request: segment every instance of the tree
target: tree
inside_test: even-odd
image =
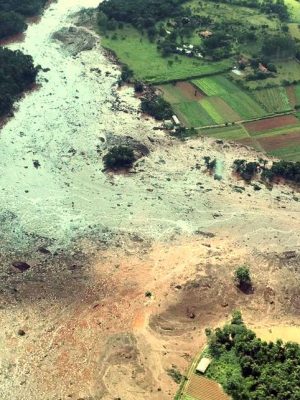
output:
[[[293,38],[289,35],[285,35],[280,35],[267,36],[264,41],[261,50],[263,55],[267,57],[276,58],[282,58],[291,57],[295,56],[296,50],[296,44]]]
[[[27,25],[24,20],[24,18],[20,15],[12,11],[10,12],[0,12],[0,39],[4,38],[23,32],[27,29]]]
[[[235,272],[235,279],[239,287],[245,288],[250,287],[252,282],[251,283],[250,271],[248,267],[246,266],[241,266],[237,268]]]
[[[135,157],[134,152],[132,148],[128,146],[121,145],[119,146],[115,146],[110,149],[107,154],[103,157],[103,161],[106,168],[107,169],[115,169],[130,168],[134,162],[135,161]]]

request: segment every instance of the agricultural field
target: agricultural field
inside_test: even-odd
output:
[[[188,383],[185,389],[185,393],[183,398],[188,400],[192,399],[193,400],[229,400],[229,396],[224,392],[222,388],[218,383],[214,381],[199,375],[193,374]]]
[[[300,161],[300,121],[295,116],[287,115],[286,116],[271,118],[246,124],[244,124],[244,128],[248,131],[250,137],[253,143],[246,139],[247,143],[243,138],[240,142],[257,147],[269,154],[289,161]]]
[[[251,122],[247,123],[244,124],[244,126],[250,134],[255,135],[256,133],[261,134],[264,132],[267,132],[271,130],[273,132],[278,129],[286,129],[291,126],[292,127],[297,126],[299,123],[298,119],[295,116],[291,115],[283,115],[285,116],[280,116]]]
[[[208,96],[219,96],[236,114],[240,116],[240,120],[256,118],[262,117],[268,114],[264,107],[251,97],[251,94],[243,90],[225,77],[220,75],[220,76],[207,77],[198,79],[193,81],[194,84]],[[236,121],[239,119],[234,118],[230,122]],[[225,112],[225,119],[228,114]]]
[[[261,104],[265,108],[267,112],[272,113],[276,113],[288,111],[292,109],[289,100],[286,89],[285,87],[273,87],[275,88],[270,88],[258,90],[253,91],[252,93],[257,102]]]
[[[173,55],[169,57],[162,57],[160,52],[157,49],[156,43],[150,42],[147,36],[140,33],[133,27],[126,26],[122,29],[119,29],[102,37],[102,45],[107,48],[113,51],[121,62],[128,65],[134,72],[136,78],[152,84],[164,82],[168,82],[174,80],[183,80],[190,77],[194,77],[221,72],[229,69],[232,63],[231,59],[217,62],[213,62],[205,61],[180,55]]]
[[[225,127],[224,126],[215,128],[208,128],[199,130],[199,134],[216,138],[216,139],[233,140],[238,140],[247,138],[251,138],[251,137],[247,131],[242,125],[238,124],[234,125],[232,125]]]

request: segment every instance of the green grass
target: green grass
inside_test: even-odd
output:
[[[200,130],[199,131],[200,134],[204,134],[218,139],[235,140],[242,139],[250,137],[249,135],[243,127],[239,125],[231,125],[226,127],[212,128]]]
[[[208,96],[218,96],[226,103],[243,119],[249,119],[263,116],[267,114],[263,107],[259,104],[245,91],[229,80],[225,77],[220,75],[220,76],[207,77],[194,80],[193,79],[193,83]]]
[[[261,117],[267,114],[265,110],[252,98],[247,93],[242,91],[237,91],[239,92],[227,93],[221,96],[222,99],[245,120],[254,118]]]
[[[197,127],[216,124],[210,116],[205,109],[201,107],[200,103],[191,101],[192,102],[183,102],[178,104],[174,104],[173,107],[176,113],[183,122],[189,127]]]
[[[253,96],[257,101],[259,103],[270,113],[275,113],[288,111],[292,109],[286,91],[284,87],[276,87],[274,88],[270,88],[258,90],[253,91]]]
[[[185,394],[186,395],[184,395],[180,398],[183,400],[198,400],[200,399],[195,398]]]
[[[228,93],[229,92],[235,91],[239,91],[240,89],[233,83],[226,78],[226,77],[219,75],[220,76],[207,77],[194,80],[193,79],[193,84],[195,85],[208,96],[217,96]]]
[[[227,70],[231,65],[231,60],[226,60],[215,62],[210,62],[179,55],[164,58],[158,50],[156,43],[151,43],[146,36],[141,34],[134,28],[127,26],[107,35],[102,38],[102,45],[107,48],[113,51],[121,62],[128,65],[134,72],[137,79],[143,80],[149,83],[155,83],[166,82],[174,80],[182,80],[191,77],[212,74]]]
[[[285,0],[285,4],[287,4],[289,8],[289,11],[291,15],[291,20],[294,22],[300,23],[300,2],[296,0]]]
[[[268,153],[276,157],[289,161],[300,161],[300,145],[294,145],[296,144],[285,147],[278,149],[270,152]]]
[[[215,380],[220,383],[225,388],[227,381],[228,377],[232,378],[235,377],[241,377],[241,371],[239,362],[236,356],[233,351],[229,351],[225,353],[219,358],[217,359],[214,358],[209,367],[207,371],[206,376],[211,379]]]
[[[216,124],[221,124],[227,121],[225,119],[220,112],[219,114],[214,103],[214,98],[205,98],[207,99],[203,99],[200,103],[202,107],[207,113],[214,122]]]

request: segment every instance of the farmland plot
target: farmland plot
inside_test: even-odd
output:
[[[273,87],[275,88],[270,88],[258,90],[253,91],[253,96],[257,101],[259,103],[265,108],[267,112],[271,113],[275,113],[288,111],[292,109],[291,105],[290,105],[286,90],[284,87]]]
[[[235,111],[241,116],[241,119],[246,119],[244,120],[262,117],[268,114],[263,107],[259,104],[245,92],[240,90],[232,93],[227,93],[221,96],[222,99]]]
[[[197,127],[202,126],[211,125],[215,124],[214,120],[211,117],[203,107],[201,107],[200,103],[196,102],[181,102],[183,103],[174,104],[173,107],[176,113],[179,117],[187,126],[192,127]]]

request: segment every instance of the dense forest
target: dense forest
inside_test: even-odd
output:
[[[18,33],[20,33],[26,30],[27,26],[25,22],[25,18],[39,14],[42,8],[45,4],[47,0],[0,0],[0,39],[2,39]]]
[[[35,82],[38,69],[34,67],[32,57],[28,55],[24,55],[21,51],[12,51],[8,49],[0,47],[0,116],[3,116],[9,113],[12,109],[13,103],[25,89]]]
[[[209,350],[214,359],[208,371],[209,376],[219,381],[223,386],[226,392],[232,396],[233,400],[300,400],[300,347],[298,344],[289,342],[283,343],[280,339],[275,342],[267,342],[257,338],[255,333],[246,327],[239,312],[235,312],[232,319],[231,323],[215,330],[207,330],[207,334],[209,343]]]
[[[182,14],[181,5],[187,0],[146,0],[106,0],[99,4],[99,11],[103,12],[107,16],[109,20],[114,20],[120,22],[130,23],[139,28],[148,28],[155,25],[159,21],[167,17],[174,17]]]

